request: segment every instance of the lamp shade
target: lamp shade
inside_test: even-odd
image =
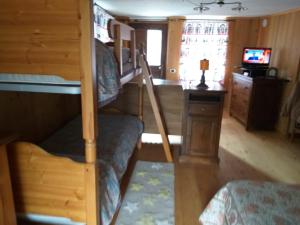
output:
[[[209,60],[205,59],[201,60],[200,61],[200,70],[208,70],[209,68]]]

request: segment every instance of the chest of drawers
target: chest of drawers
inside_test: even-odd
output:
[[[242,75],[237,73],[233,73],[232,82],[231,96],[230,111],[230,115],[234,117],[240,121],[247,129],[273,129],[277,120],[279,111],[279,106],[281,95],[282,90],[283,80],[278,79],[261,77],[253,78]]]

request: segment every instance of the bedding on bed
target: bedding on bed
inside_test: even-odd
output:
[[[121,87],[120,82],[120,78],[128,74],[133,71],[133,65],[132,61],[130,57],[130,48],[122,48],[122,54],[123,74],[120,75],[118,68],[118,64],[113,51],[113,47],[110,47],[100,41],[96,39],[96,68],[98,88],[99,100],[100,107],[105,105],[114,100],[117,96]],[[138,57],[138,49],[136,53]]]
[[[101,219],[103,225],[108,225],[111,221],[120,203],[120,185],[121,179],[127,168],[128,162],[134,150],[135,146],[143,131],[143,124],[137,117],[126,115],[98,115],[98,124],[100,131],[97,140],[98,158],[98,162],[100,166],[101,176],[101,188],[100,192],[101,204]],[[64,127],[56,132],[46,140],[39,145],[49,152],[55,155],[68,157],[76,161],[83,162],[85,158],[84,147],[84,142],[82,139],[82,129],[81,116],[78,116]]]
[[[100,106],[102,106],[115,99],[119,92],[120,86],[121,88],[120,81],[120,75],[118,69],[118,65],[114,56],[110,49],[104,44],[96,39],[96,68],[98,92],[98,99]]]
[[[219,190],[217,194],[215,195],[199,218],[200,222],[204,225],[283,225],[293,225],[300,224],[300,186],[289,185],[280,183],[249,181],[235,181],[229,183]]]
[[[127,74],[132,70],[133,70],[133,65],[131,56],[131,52],[130,48],[124,48],[126,47],[122,48],[122,58],[123,70],[123,74],[120,76],[123,76]],[[137,66],[139,65],[139,61],[138,58],[139,54],[139,50],[137,48],[135,52],[136,54],[136,60]],[[109,46],[109,48],[112,53],[114,52],[114,48],[113,46]],[[128,67],[126,68],[128,69],[124,69],[124,66]]]

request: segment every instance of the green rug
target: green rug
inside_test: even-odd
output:
[[[162,163],[138,161],[135,168],[122,204],[116,223],[116,225],[175,225],[174,212],[174,165],[170,163]]]

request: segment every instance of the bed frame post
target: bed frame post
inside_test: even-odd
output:
[[[0,139],[0,193],[0,224],[3,225],[16,225],[17,223],[16,219],[15,208],[11,183],[9,166],[8,161],[6,144],[10,143],[14,138],[12,137],[8,137],[10,138]]]
[[[123,72],[122,55],[122,43],[121,30],[121,26],[119,24],[115,24],[114,27],[114,37],[115,43],[114,52],[116,57],[118,61],[120,75],[121,74],[122,76]]]
[[[82,115],[83,135],[85,142],[86,165],[85,176],[86,214],[86,221],[87,225],[100,225],[99,195],[98,178],[99,174],[96,162],[97,156],[96,146],[97,128],[97,107],[96,82],[95,49],[95,45],[93,27],[93,14],[92,1],[88,0],[79,0],[80,4],[80,10],[81,22],[80,26],[81,30],[81,82]]]
[[[139,106],[138,116],[141,121],[143,121],[143,102],[144,104],[143,99],[144,99],[143,86],[143,78],[142,73],[140,76],[139,74],[138,81],[138,89],[139,93],[138,95],[139,99],[138,108]],[[137,144],[137,147],[140,151],[142,148],[142,138],[140,138]]]
[[[137,63],[136,54],[136,41],[135,30],[132,30],[130,34],[131,36],[130,46],[132,63],[133,65],[133,67],[135,70],[137,66],[136,61]]]

